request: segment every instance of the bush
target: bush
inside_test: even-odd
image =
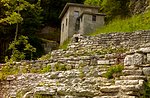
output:
[[[122,73],[123,68],[124,69],[123,65],[113,65],[115,66],[111,66],[104,75],[104,77],[109,78],[107,79],[112,79],[112,78],[120,76]]]

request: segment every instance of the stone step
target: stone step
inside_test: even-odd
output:
[[[106,86],[100,87],[100,91],[104,93],[109,93],[118,92],[120,87],[121,86],[117,86],[114,85],[110,86]]]
[[[121,91],[125,92],[129,92],[129,93],[134,92],[138,92],[143,89],[143,85],[124,85],[119,87],[121,88]],[[128,95],[129,95],[130,94],[128,94]]]
[[[128,75],[130,76],[120,76],[120,80],[141,80],[141,79],[145,80],[146,78],[146,76],[133,75]]]
[[[144,80],[116,80],[115,83],[115,85],[136,85],[140,83],[140,82]]]
[[[140,98],[137,96],[132,96],[124,95],[119,98]]]
[[[140,67],[130,66],[126,66],[125,65],[124,70],[138,70],[139,68]]]
[[[124,95],[133,96],[135,96],[132,98],[142,98],[137,96],[140,96],[140,91],[139,90],[137,91],[130,91],[124,92]],[[127,96],[127,98],[128,98],[128,97]]]
[[[120,98],[117,96],[95,96],[97,97],[92,97],[95,98]]]
[[[123,75],[142,75],[142,73],[143,75],[142,70],[124,70],[122,71]]]

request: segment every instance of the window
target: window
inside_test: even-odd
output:
[[[66,17],[66,25],[67,27],[68,20]]]
[[[62,32],[64,32],[64,23],[62,26]]]
[[[96,15],[92,15],[92,21],[96,21]]]
[[[74,17],[77,18],[79,17],[79,11],[74,11]]]

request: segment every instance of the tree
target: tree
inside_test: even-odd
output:
[[[116,17],[122,17],[120,18],[125,17],[129,15],[129,10],[128,5],[130,1],[131,0],[103,0],[102,4],[101,5],[103,10],[108,16],[109,17],[112,19]]]
[[[92,5],[97,6],[101,6],[102,0],[85,0],[84,3],[86,5]]]
[[[9,45],[9,49],[12,50],[11,59],[9,60],[13,60],[16,61],[22,59],[26,58],[25,57],[25,53],[20,51],[22,50],[22,49],[20,50],[21,49],[17,49],[21,47],[21,46],[17,48],[18,47],[17,46],[21,45],[25,45],[23,47],[23,50],[34,52],[35,52],[36,49],[31,46],[28,42],[27,40],[28,38],[24,36],[20,36],[18,39],[19,25],[21,22],[22,24],[23,18],[21,15],[21,11],[27,10],[27,8],[35,9],[33,8],[35,8],[35,4],[31,4],[28,2],[24,0],[2,0],[0,1],[1,3],[5,8],[5,17],[1,19],[0,18],[0,23],[4,23],[3,24],[5,23],[11,25],[16,24],[15,37],[13,42]],[[38,4],[40,4],[39,2],[41,1],[39,1]],[[31,56],[32,58],[32,55]]]

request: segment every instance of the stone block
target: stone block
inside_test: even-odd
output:
[[[97,64],[102,65],[109,65],[110,63],[110,61],[108,60],[99,60],[98,59]]]
[[[144,75],[150,75],[150,67],[147,67],[143,68],[143,71]]]
[[[124,60],[124,65],[139,65],[143,64],[144,60],[144,55],[142,54],[136,53],[132,55],[127,55]]]
[[[148,53],[147,56],[147,62],[150,63],[150,53]]]
[[[150,47],[145,47],[147,48],[140,48],[139,50],[144,53],[150,53]]]
[[[142,75],[142,70],[124,70],[121,72],[125,75]]]
[[[101,87],[100,90],[102,92],[109,93],[114,92],[118,92],[120,87],[121,86],[103,86],[105,87]]]
[[[139,80],[116,80],[115,83],[117,85],[135,85],[139,84]]]

